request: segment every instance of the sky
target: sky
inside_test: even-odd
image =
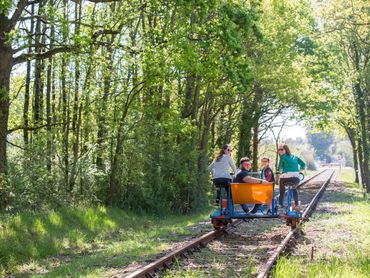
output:
[[[306,137],[305,132],[305,128],[298,124],[292,126],[284,128],[282,132],[282,138],[290,138],[295,139],[299,137],[303,138],[304,140]]]
[[[286,122],[281,132],[279,141],[290,138],[292,139],[301,138],[306,139],[306,127],[302,124],[295,120],[285,119],[284,120],[281,116],[277,116],[272,124],[276,126],[273,129],[276,136],[278,134],[280,129],[281,123],[285,120]],[[272,132],[268,132],[267,137],[273,140],[274,138]]]

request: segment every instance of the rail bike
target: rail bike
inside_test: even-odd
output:
[[[267,183],[263,184],[257,183],[229,183],[231,184],[219,185],[220,189],[224,188],[226,195],[221,189],[221,201],[218,209],[211,214],[211,222],[215,230],[219,230],[231,223],[233,219],[279,218],[285,219],[287,225],[294,229],[302,218],[302,213],[299,208],[298,204],[296,205],[293,200],[293,192],[294,184],[290,183],[286,183],[287,189],[287,205],[283,214],[280,214],[278,210],[278,194],[274,194],[274,183]],[[260,208],[258,213],[251,213],[247,211],[238,209],[246,204],[251,205],[262,205]],[[302,173],[300,178],[301,182],[304,178]]]

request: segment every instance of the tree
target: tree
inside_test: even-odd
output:
[[[333,91],[337,106],[335,113],[322,118],[323,122],[333,120],[343,128],[348,135],[352,145],[354,153],[354,161],[358,160],[360,166],[363,185],[367,188],[367,192],[370,192],[369,151],[369,134],[368,130],[369,96],[368,84],[369,54],[369,45],[365,39],[369,37],[368,18],[365,1],[332,1],[321,3],[318,15],[324,24],[321,27],[321,32],[326,35],[322,37],[318,40],[322,45],[320,48],[319,53],[326,63],[319,66],[327,76],[322,76],[322,80],[326,80],[327,84],[326,88]]]

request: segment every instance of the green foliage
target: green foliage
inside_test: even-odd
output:
[[[259,137],[263,136],[277,115],[294,109],[322,123],[340,101],[332,101],[333,91],[324,83],[338,79],[333,62],[333,51],[338,49],[335,43],[320,45],[314,24],[314,12],[307,1],[174,1],[164,2],[153,0],[144,4],[139,1],[93,4],[43,2],[34,4],[34,28],[39,28],[41,33],[34,36],[41,44],[23,51],[30,54],[44,53],[51,49],[73,45],[73,52],[59,53],[45,59],[32,59],[27,72],[15,71],[11,79],[8,158],[8,184],[3,188],[7,209],[11,210],[56,208],[64,205],[106,204],[137,211],[186,213],[207,207],[211,191],[207,166],[221,145],[231,142],[249,155],[253,127],[258,126]],[[15,28],[10,32],[13,49],[30,42],[31,26],[27,23],[25,28]]]
[[[9,201],[9,184],[7,178],[4,174],[1,174],[0,177],[0,208],[4,209],[5,208],[6,208]]]
[[[7,15],[8,14],[8,10],[10,9],[12,5],[12,1],[10,0],[0,0],[0,13],[3,14]]]
[[[331,155],[331,151],[329,148],[334,142],[334,136],[331,134],[326,134],[322,132],[318,133],[311,133],[307,134],[308,140],[309,143],[314,147],[315,151],[315,155],[321,159],[319,160],[327,160],[327,162],[331,162],[331,158],[330,153]]]

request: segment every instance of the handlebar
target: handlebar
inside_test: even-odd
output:
[[[305,176],[303,172],[299,172],[299,180],[302,181],[304,180]],[[282,174],[278,171],[274,173],[276,174],[274,175],[278,175]]]

